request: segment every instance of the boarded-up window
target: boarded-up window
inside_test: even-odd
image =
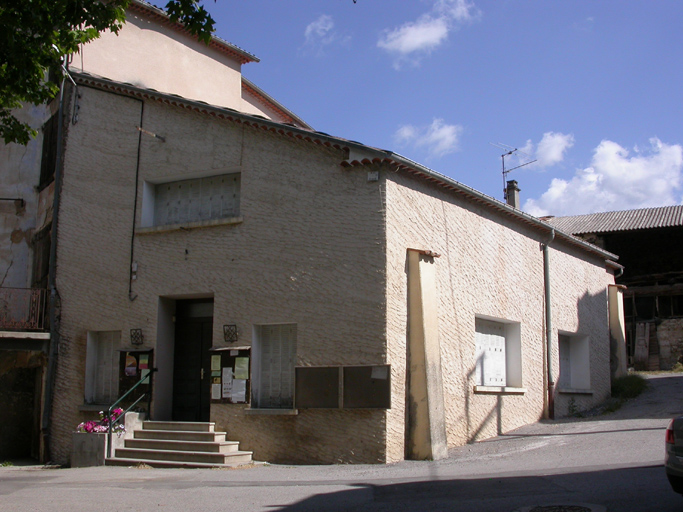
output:
[[[282,324],[280,325],[262,325],[257,328],[257,339],[259,356],[259,368],[258,383],[254,398],[254,406],[258,408],[293,408],[294,400],[294,368],[296,356],[296,340],[297,328],[296,324]]]
[[[86,353],[86,375],[85,402],[97,404],[111,404],[117,399],[119,370],[118,366],[120,338],[120,331],[92,331],[88,333]]]
[[[477,318],[475,329],[476,361],[475,380],[478,385],[489,386],[506,386],[506,358],[505,335],[505,326],[501,323]]]
[[[240,173],[233,173],[216,176],[171,182],[156,185],[154,203],[154,225],[170,225],[234,217],[239,216],[240,202]]]

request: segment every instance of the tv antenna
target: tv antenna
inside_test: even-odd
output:
[[[503,192],[504,201],[507,201],[507,175],[512,171],[521,167],[528,165],[537,161],[537,159],[530,160],[512,168],[506,169],[505,164],[505,157],[513,155],[516,151],[530,159],[532,156],[516,148],[500,143],[489,143],[493,146],[505,151],[501,156],[502,164]]]

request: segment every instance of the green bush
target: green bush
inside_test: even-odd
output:
[[[647,387],[647,380],[641,376],[636,374],[633,374],[615,379],[612,383],[611,392],[613,398],[628,399],[634,398],[641,394]]]

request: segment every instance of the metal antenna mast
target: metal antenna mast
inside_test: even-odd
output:
[[[521,167],[528,165],[537,161],[537,159],[531,160],[519,165],[509,169],[506,169],[505,164],[505,157],[514,154],[516,151],[530,158],[532,157],[517,148],[500,143],[495,144],[493,143],[489,143],[494,146],[506,152],[501,155],[502,165],[503,191],[504,202],[505,200],[507,203],[507,175],[512,171]]]

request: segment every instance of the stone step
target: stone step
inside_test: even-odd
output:
[[[187,452],[231,453],[239,451],[239,443],[235,441],[222,441],[218,442],[213,440],[205,442],[199,441],[176,440],[162,439],[146,439],[134,438],[125,440],[125,448],[135,448],[161,450],[173,450]]]
[[[189,422],[167,421],[145,421],[143,424],[143,430],[165,430],[180,431],[203,432],[214,432],[215,423],[211,422]]]
[[[253,464],[260,465],[264,463],[251,461],[247,462],[230,462],[222,464],[194,462],[170,461],[143,459],[135,459],[116,457],[105,459],[105,465],[110,466],[124,466],[128,467],[142,465],[146,465],[155,468],[177,468],[200,469],[223,468],[235,468],[244,466],[247,467]]]
[[[226,432],[208,432],[186,431],[163,430],[139,429],[134,431],[134,439],[141,439],[173,440],[180,441],[205,442],[226,442]]]
[[[115,449],[115,458],[132,459],[139,461],[166,461],[192,464],[193,463],[216,464],[241,463],[248,463],[252,461],[252,452],[238,450],[233,452],[223,453],[192,451],[160,450],[124,447]]]

